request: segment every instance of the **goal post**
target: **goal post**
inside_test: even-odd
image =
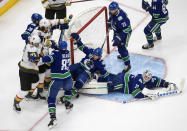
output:
[[[68,36],[69,35],[74,32],[77,32],[81,37],[83,44],[88,43],[94,43],[92,44],[87,44],[88,47],[90,47],[90,45],[92,45],[91,48],[94,48],[101,47],[105,39],[106,39],[106,44],[105,42],[104,48],[105,54],[109,54],[110,52],[109,42],[108,27],[107,23],[108,17],[107,7],[103,6],[104,7],[96,7],[86,10],[75,17],[73,21],[71,22],[69,31],[67,31]],[[74,64],[75,62],[75,57],[78,55],[75,55],[75,48],[73,42],[73,38],[71,38],[70,41],[71,60],[71,63]],[[70,39],[70,36],[69,37]]]

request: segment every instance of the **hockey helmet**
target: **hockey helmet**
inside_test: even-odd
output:
[[[143,73],[142,75],[144,82],[148,82],[152,77],[152,72],[148,69],[146,69]]]
[[[109,6],[109,11],[111,11],[119,9],[119,6],[117,2],[114,1],[110,3]]]
[[[97,56],[102,57],[102,49],[101,48],[97,48],[93,50],[93,54]]]
[[[48,32],[50,27],[50,23],[49,20],[48,20],[44,18],[45,19],[41,19],[39,23],[39,26],[42,32],[43,31],[45,33],[47,33]]]
[[[33,13],[31,17],[31,19],[33,22],[38,21],[39,21],[43,18],[42,17],[41,15],[37,13]]]
[[[60,40],[59,45],[60,50],[67,50],[67,42],[65,41],[61,41]]]

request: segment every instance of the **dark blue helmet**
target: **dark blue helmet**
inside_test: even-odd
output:
[[[31,20],[34,22],[38,20],[39,22],[42,18],[42,16],[40,14],[36,13],[34,13],[33,15],[32,13]]]
[[[102,56],[102,49],[100,48],[96,48],[95,50],[94,48],[93,54],[100,57]]]
[[[62,50],[67,50],[67,42],[65,41],[60,41],[59,44],[59,49]]]
[[[114,10],[119,9],[119,7],[118,3],[113,1],[113,3],[112,1],[109,5],[109,10]]]

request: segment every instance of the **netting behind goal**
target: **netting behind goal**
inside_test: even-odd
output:
[[[89,9],[82,12],[78,15],[73,17],[72,21],[70,23],[70,29],[65,32],[65,36],[64,37],[67,42],[68,37],[69,39],[70,37],[69,36],[72,32],[76,32],[81,35],[80,36],[83,43],[87,46],[93,48],[101,47],[105,40],[105,43],[103,49],[103,56],[104,56],[109,53],[110,49],[109,48],[109,37],[107,36],[108,32],[107,21],[107,8],[105,7],[95,7],[90,9]],[[86,54],[82,53],[78,48],[77,50],[77,45],[73,45],[73,41],[71,38],[70,42],[70,46],[72,63],[75,63],[80,61],[85,55]]]

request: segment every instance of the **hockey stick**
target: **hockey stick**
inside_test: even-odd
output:
[[[74,1],[70,2],[71,4],[75,3],[84,2],[91,1],[95,1],[93,0],[81,0],[79,1]]]
[[[60,40],[61,42],[64,35],[65,29],[61,30],[60,36],[58,42],[59,44]],[[68,25],[69,23],[73,17],[73,16],[74,15],[70,14],[68,20],[67,21]]]
[[[106,35],[102,45],[101,48],[102,50],[106,42],[107,38],[109,35],[109,30]]]

